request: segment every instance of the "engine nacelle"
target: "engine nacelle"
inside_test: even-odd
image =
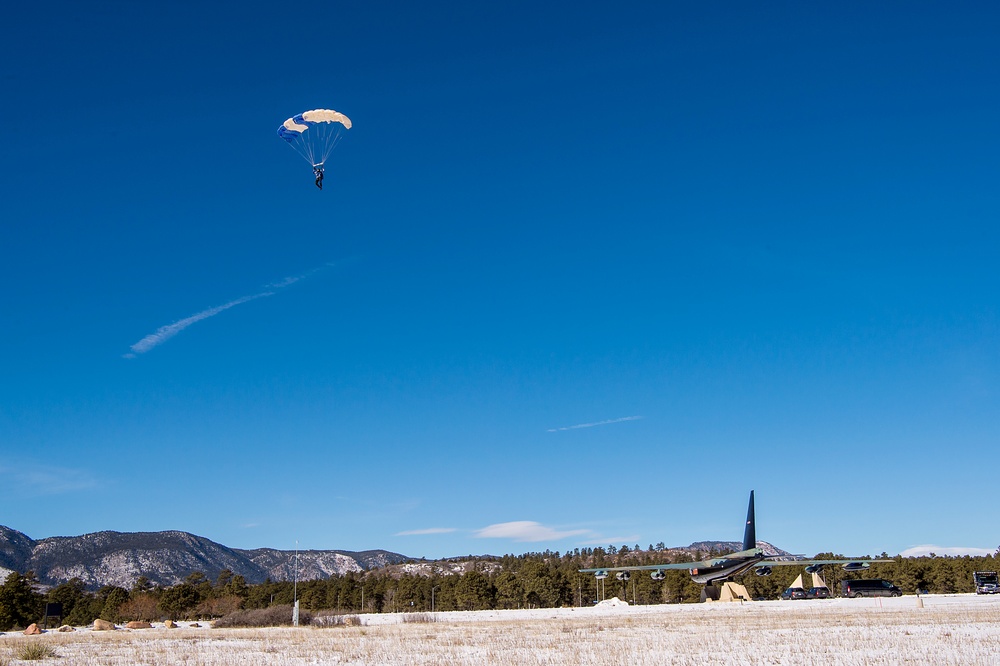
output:
[[[655,581],[661,581],[665,579],[665,573],[661,570],[656,570],[650,573],[650,577]]]
[[[823,565],[819,564],[815,564],[811,565],[805,567],[805,572],[811,574],[821,572]]]
[[[604,570],[600,570],[595,572],[595,578],[599,580],[604,579],[608,577],[608,572]]]
[[[616,573],[616,578],[620,581],[626,581],[630,580],[631,575],[629,571],[621,571]]]
[[[767,576],[771,575],[773,571],[771,567],[763,566],[765,567],[759,567],[755,569],[754,573],[758,576]]]
[[[871,565],[867,562],[850,562],[843,565],[843,569],[847,571],[858,571],[868,569]]]

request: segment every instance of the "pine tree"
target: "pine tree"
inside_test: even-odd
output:
[[[36,582],[33,572],[29,572],[23,575],[16,572],[11,573],[0,588],[0,630],[7,631],[16,626],[25,627],[39,619],[43,611],[42,605],[44,597],[33,590]]]

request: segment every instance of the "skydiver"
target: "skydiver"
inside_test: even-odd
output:
[[[324,177],[324,170],[322,165],[316,165],[313,170],[315,177],[315,185],[322,191],[322,184]]]

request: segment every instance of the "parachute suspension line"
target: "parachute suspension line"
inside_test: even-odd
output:
[[[314,161],[312,158],[312,150],[308,143],[303,142],[299,140],[293,142],[289,142],[289,144],[295,151],[312,164]]]
[[[326,160],[343,137],[344,134],[342,128],[336,128],[336,135],[333,139],[329,144],[326,152],[323,158],[324,163]]]
[[[329,123],[320,123],[311,127],[308,131],[312,133],[308,140],[309,160],[312,165],[321,165],[325,162],[325,158],[320,154],[321,148],[327,141],[327,132]]]
[[[318,123],[302,134],[306,142],[305,145],[308,151],[308,158],[311,164],[317,164],[317,152],[323,140],[323,132],[328,124],[326,123]],[[319,129],[319,136],[315,132]],[[317,141],[318,137],[321,141]]]
[[[343,136],[342,127],[339,123],[324,123],[322,130],[323,139],[317,144],[325,147],[320,156],[319,164],[325,164],[330,155]]]
[[[318,123],[312,126],[297,139],[290,144],[297,152],[313,166],[324,164],[342,137],[341,126],[337,123]]]

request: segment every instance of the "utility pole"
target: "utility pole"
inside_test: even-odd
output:
[[[297,599],[297,569],[298,547],[298,541],[296,540],[294,564],[293,583],[293,627],[299,627],[299,603]]]

